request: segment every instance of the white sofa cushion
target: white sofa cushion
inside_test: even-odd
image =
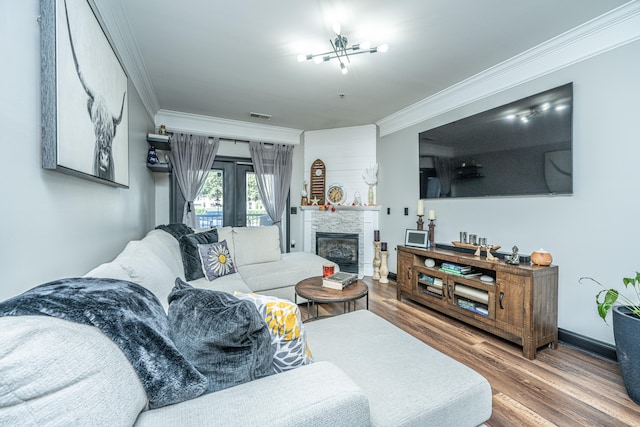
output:
[[[104,263],[93,269],[84,275],[84,277],[107,278],[122,280],[130,280],[128,273],[119,265],[110,261],[109,263]]]
[[[222,291],[230,293],[234,293],[236,291],[248,293],[252,291],[243,280],[241,276],[237,273],[230,274],[220,277],[213,281],[210,281],[203,277],[199,279],[187,282],[191,285],[198,288],[208,289]]]
[[[334,426],[347,426],[351,427],[370,426],[369,417],[369,405],[361,389],[343,372],[330,363],[324,362],[308,365],[279,374],[266,377],[183,402],[178,405],[172,405],[141,413],[134,427],[169,427],[234,426],[305,427]]]
[[[236,267],[252,264],[257,264],[277,261],[281,259],[279,230],[277,226],[268,226],[264,227],[233,227],[233,247],[234,260]],[[219,237],[219,242],[223,239]]]
[[[179,244],[177,239],[170,234],[164,231],[157,229],[153,229],[141,240],[147,245],[166,265],[175,277],[179,277],[184,278],[184,271]]]
[[[358,310],[349,313],[305,324],[315,361],[331,361],[347,373],[352,380],[362,388],[369,400],[371,411],[371,426],[478,426],[490,418],[492,405],[492,393],[490,383],[478,373],[452,358],[432,348],[378,316],[367,310]]]
[[[150,290],[159,300],[166,312],[168,308],[168,296],[173,287],[176,277],[163,262],[154,253],[143,241],[131,241],[127,245],[122,253],[116,257],[113,263],[118,265],[127,272],[129,278],[128,280],[138,284]]]
[[[38,426],[42,425],[61,426],[81,425],[104,426],[132,425],[147,403],[146,393],[136,373],[122,351],[97,328],[47,316],[9,316],[0,318],[0,426]]]
[[[227,246],[234,262],[235,262],[235,247],[233,239],[233,227],[226,226],[228,227],[221,227],[216,229],[218,233],[218,242],[224,241],[223,240],[227,242]]]
[[[302,280],[310,277],[322,275],[323,265],[327,260],[314,254],[305,252],[296,252],[290,253],[282,254],[281,259],[277,261],[268,263],[245,265],[238,268],[238,270],[243,279],[254,292],[259,292],[289,286],[293,286]]]

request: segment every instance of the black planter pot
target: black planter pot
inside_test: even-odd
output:
[[[626,389],[629,396],[636,404],[640,405],[640,318],[634,315],[630,309],[625,306],[619,305],[613,307],[613,326],[617,357]]]

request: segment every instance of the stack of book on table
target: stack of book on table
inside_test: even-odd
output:
[[[453,274],[466,277],[475,276],[481,275],[481,273],[475,272],[471,266],[454,264],[454,263],[443,262],[441,265],[440,271],[446,272],[450,274]]]
[[[323,279],[322,286],[325,287],[338,290],[341,290],[348,286],[357,281],[357,275],[352,273],[340,272],[334,274]]]

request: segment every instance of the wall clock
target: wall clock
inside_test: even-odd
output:
[[[310,170],[310,199],[317,198],[319,205],[324,205],[325,203],[326,168],[325,165],[320,159],[316,159],[312,164]]]
[[[328,187],[327,194],[327,198],[329,203],[336,204],[343,204],[346,199],[346,192],[343,186],[338,184],[333,184]]]

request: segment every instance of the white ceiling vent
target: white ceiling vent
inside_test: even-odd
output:
[[[250,112],[250,117],[255,118],[267,120],[270,120],[272,116],[267,114],[252,112]]]

